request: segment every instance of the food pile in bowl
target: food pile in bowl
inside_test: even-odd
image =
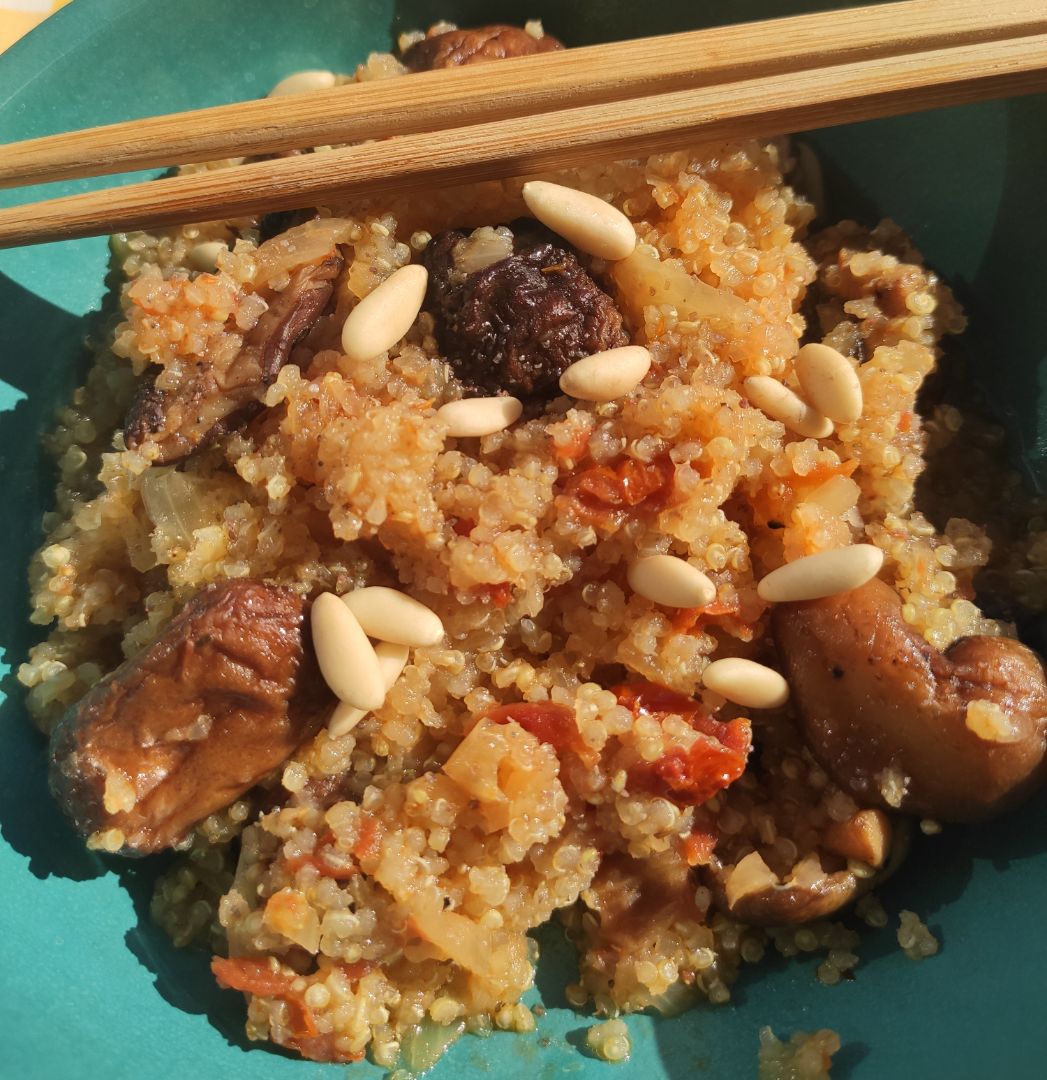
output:
[[[974,603],[973,579],[992,547],[981,525],[956,516],[936,527],[913,504],[929,453],[949,454],[959,426],[955,409],[918,412],[919,390],[964,317],[896,225],[817,227],[817,162],[785,140],[748,140],[526,178],[113,237],[119,307],[89,375],[49,438],[61,477],[32,573],[35,623],[53,627],[19,672],[36,722],[50,735],[52,791],[92,849],[129,856],[178,851],[153,900],[153,914],[178,944],[207,942],[218,982],[248,995],[247,1032],[314,1059],[423,1069],[463,1031],[529,1030],[536,947],[528,932],[558,915],[578,950],[580,970],[567,998],[612,1019],[589,1043],[610,1061],[628,1055],[619,1013],[727,1001],[741,965],[777,952],[823,951],[822,982],[850,977],[858,934],[835,918],[851,909],[873,926],[887,919],[873,890],[904,858],[908,829],[984,819],[1014,806],[1043,782],[1047,691],[1040,660]],[[401,40],[401,57],[373,55],[353,76],[358,81],[560,47],[536,25],[463,31],[445,24]],[[1028,606],[1040,602],[1026,572],[1037,535],[1018,531],[1002,562]],[[916,914],[903,914],[902,945],[916,957],[937,947]],[[349,80],[313,71],[284,81],[281,93]]]

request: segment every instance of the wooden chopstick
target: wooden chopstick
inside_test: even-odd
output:
[[[1047,32],[1047,4],[1042,0],[909,0],[583,48],[394,79],[145,119],[29,140],[0,147],[0,186],[49,181],[436,130],[678,90],[867,59]]]
[[[613,156],[630,157],[700,141],[779,134],[1047,89],[1047,35],[1021,37],[837,65],[781,76],[767,76],[733,83],[561,110],[529,118],[495,121],[442,132],[438,138],[424,132],[341,149],[180,176],[78,195],[0,211],[0,247],[298,207],[334,198],[403,194],[454,184],[533,173]]]

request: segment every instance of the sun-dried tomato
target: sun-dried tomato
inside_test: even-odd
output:
[[[333,1032],[309,1036],[295,1036],[285,1039],[281,1045],[296,1052],[305,1059],[323,1063],[335,1063],[346,1064],[358,1062],[364,1058],[364,1051],[347,1051],[340,1049],[337,1045],[338,1036]]]
[[[612,687],[612,691],[617,697],[619,704],[629,709],[635,714],[643,713],[655,716],[660,720],[669,715],[679,715],[689,719],[691,713],[701,712],[708,715],[701,702],[660,685],[646,680],[639,679],[625,682]]]
[[[577,728],[574,710],[568,706],[553,702],[522,702],[495,707],[486,714],[489,719],[497,723],[515,722],[542,742],[552,745],[557,751],[570,750],[581,752],[587,748]]]
[[[343,963],[336,965],[342,970],[346,977],[351,983],[355,983],[368,974],[379,967],[378,962],[371,960],[363,959],[350,963]]]
[[[680,715],[699,735],[689,750],[673,749],[655,762],[640,762],[628,770],[629,789],[660,795],[679,805],[699,805],[738,779],[744,771],[751,746],[751,725],[747,719],[740,718],[727,722],[718,721],[710,715],[700,702],[648,681],[632,681],[613,688],[620,704],[637,714],[644,713],[661,721],[670,715]]]
[[[629,457],[619,459],[615,464],[590,467],[570,477],[565,485],[564,494],[574,505],[576,513],[592,523],[608,527],[616,523],[629,512],[660,510],[666,505],[674,482],[675,466],[667,454],[663,454],[646,463]]]

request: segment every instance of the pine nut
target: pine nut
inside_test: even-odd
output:
[[[620,260],[631,254],[636,245],[636,232],[630,220],[610,203],[593,195],[560,185],[543,181],[531,181],[524,184],[522,191],[524,202],[537,219],[583,252],[609,260]]]
[[[311,617],[313,643],[321,673],[331,690],[340,700],[351,706],[371,711],[381,705],[385,695],[384,681],[376,653],[353,613],[333,593],[322,593],[313,603]]]
[[[332,71],[315,69],[298,71],[287,76],[274,85],[267,96],[271,97],[285,96],[318,89],[326,89],[334,86],[336,79],[335,75]]]
[[[832,422],[805,403],[800,397],[782,383],[768,376],[752,376],[745,379],[744,388],[751,402],[772,419],[780,421],[786,428],[802,437],[819,439],[828,437],[834,431]]]
[[[596,402],[608,402],[627,394],[642,382],[651,367],[651,356],[647,349],[640,346],[625,346],[590,355],[579,360],[565,369],[559,380],[560,389],[567,395],[580,400]]]
[[[743,707],[761,709],[776,708],[784,704],[790,694],[788,684],[780,673],[764,665],[742,658],[726,658],[710,663],[703,674],[703,683],[709,689],[730,701]]]
[[[193,269],[203,272],[213,272],[216,268],[217,258],[221,252],[228,250],[228,245],[220,240],[198,243],[188,252],[188,263]]]
[[[358,303],[345,320],[341,337],[343,351],[350,360],[360,362],[369,360],[389,349],[404,337],[413,324],[421,308],[427,287],[428,273],[421,265],[409,265],[398,269]]]
[[[383,677],[386,693],[391,689],[406,665],[409,653],[408,646],[385,642],[381,642],[374,648]],[[328,733],[333,738],[338,738],[352,730],[369,712],[339,701],[328,723]]]
[[[669,555],[660,554],[637,559],[628,567],[627,580],[633,591],[655,603],[674,608],[696,608],[703,607],[713,602],[717,596],[715,585],[702,571],[683,559]]]
[[[863,405],[862,388],[853,363],[835,349],[822,344],[811,343],[802,347],[796,357],[795,366],[796,375],[804,394],[813,407],[831,420],[841,424],[853,423],[861,416]]]
[[[351,611],[367,635],[383,641],[412,646],[428,646],[436,644],[443,639],[444,629],[440,618],[426,606],[402,592],[388,587],[373,586],[355,590],[342,596],[343,604]]]
[[[812,600],[844,593],[859,587],[873,578],[881,568],[884,556],[882,550],[872,544],[858,544],[825,551],[798,559],[771,572],[759,582],[757,592],[767,602],[786,602]]]
[[[437,416],[448,425],[448,436],[456,438],[485,436],[503,430],[519,419],[523,409],[522,403],[514,397],[503,396],[499,397],[469,398],[448,403],[437,410]]]

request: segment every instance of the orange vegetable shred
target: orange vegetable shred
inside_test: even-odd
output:
[[[378,857],[382,837],[380,828],[376,819],[369,815],[365,815],[360,830],[360,834],[352,850],[354,855],[360,860]]]
[[[478,596],[491,602],[498,609],[504,609],[512,599],[512,586],[507,581],[495,584],[481,585],[474,587],[472,591]]]
[[[243,958],[232,958],[212,957],[211,969],[220,985],[226,988],[261,996],[278,997],[288,993],[295,977],[279,972],[273,972],[266,961]]]
[[[739,606],[737,600],[729,602],[722,602],[718,600],[704,607],[677,609],[672,618],[672,628],[675,633],[688,633],[706,619],[738,614]]]
[[[352,879],[359,873],[359,868],[353,865],[343,866],[332,865],[324,856],[324,849],[334,846],[336,840],[332,832],[328,831],[318,839],[315,850],[311,853],[283,860],[283,866],[290,871],[294,872],[307,865],[315,868],[321,876],[329,877],[334,880],[344,881]]]
[[[279,998],[287,1003],[292,1037],[286,1044],[308,1056],[301,1047],[317,1037],[319,1033],[312,1012],[299,995],[291,990],[296,976],[272,971],[267,962],[245,958],[228,958],[214,957],[211,962],[212,971],[221,986],[258,996]],[[332,1060],[327,1057],[314,1060]]]

